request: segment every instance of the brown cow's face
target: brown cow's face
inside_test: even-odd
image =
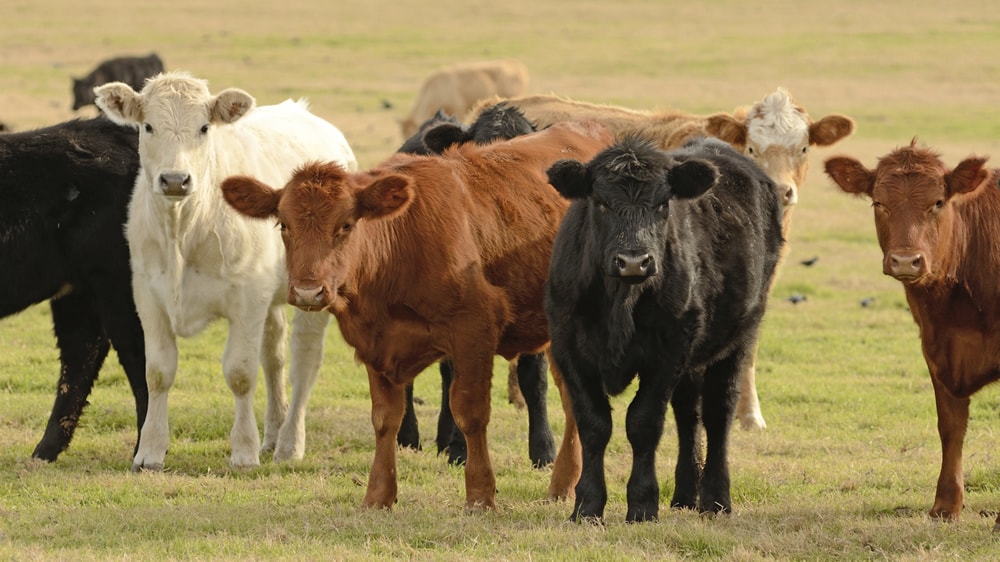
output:
[[[917,284],[939,278],[955,241],[952,237],[957,195],[975,190],[985,183],[991,173],[982,167],[986,159],[970,158],[951,171],[947,170],[937,155],[929,150],[917,148],[912,144],[881,158],[875,170],[869,170],[852,158],[840,157],[826,161],[826,172],[845,192],[867,196],[872,200],[877,236],[883,252],[883,273],[908,284]]]
[[[222,183],[223,194],[227,202],[242,214],[259,218],[273,217],[280,227],[286,251],[286,263],[289,277],[288,302],[305,310],[337,309],[342,303],[342,298],[349,289],[344,284],[363,262],[372,258],[366,244],[365,223],[393,216],[404,211],[412,196],[409,179],[398,175],[350,174],[335,164],[308,164],[297,171],[283,190],[276,191],[250,178],[240,177],[229,178]]]

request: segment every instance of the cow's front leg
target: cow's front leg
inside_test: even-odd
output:
[[[169,442],[168,409],[168,393],[175,379],[178,362],[178,354],[175,336],[170,327],[169,321],[162,310],[149,304],[143,289],[137,289],[135,293],[137,307],[143,327],[145,343],[146,369],[146,381],[149,394],[149,398],[145,420],[140,436],[139,445],[131,468],[134,473],[143,470],[159,471],[163,469],[165,456]]]
[[[496,480],[488,450],[487,429],[491,414],[492,354],[465,353],[476,347],[470,342],[460,346],[460,350],[453,355],[454,378],[450,390],[450,405],[457,428],[464,434],[467,448],[467,458],[465,468],[466,498],[466,510],[473,511],[495,509]]]
[[[362,507],[390,509],[396,500],[398,491],[397,480],[396,437],[402,421],[406,405],[405,385],[393,383],[381,373],[367,366],[372,406],[371,418],[375,434],[375,456],[370,473],[366,492]]]
[[[635,396],[629,406],[626,418],[626,434],[632,448],[633,455],[632,468],[627,487],[627,499],[628,507],[625,521],[634,522],[653,520],[658,518],[659,487],[655,471],[656,449],[661,440],[669,392],[669,380],[658,372],[648,372],[644,378],[640,371],[640,383]]]
[[[958,520],[964,504],[964,483],[962,469],[963,444],[968,422],[970,398],[955,398],[939,381],[939,377],[932,375],[938,420],[938,430],[942,448],[942,458],[940,474],[938,479],[934,504],[929,513],[931,517],[949,520]]]
[[[229,331],[222,360],[225,379],[234,397],[235,415],[232,429],[230,434],[231,450],[230,464],[233,468],[242,469],[259,466],[260,435],[257,428],[253,402],[256,383],[264,320],[263,313],[258,320],[249,314],[242,314],[229,322]]]
[[[289,374],[292,390],[291,402],[279,433],[273,456],[273,460],[300,459],[304,456],[306,444],[305,420],[308,401],[318,376],[323,357],[325,334],[331,315],[325,311],[317,312],[308,312],[296,309],[292,320],[291,353]]]

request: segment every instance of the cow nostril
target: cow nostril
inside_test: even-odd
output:
[[[652,256],[647,254],[647,256],[642,261],[640,266],[643,271],[644,271],[648,270],[650,266],[653,262],[653,260]]]
[[[616,256],[614,259],[614,265],[616,269],[620,270],[624,270],[626,266],[626,263],[624,259],[620,256]]]

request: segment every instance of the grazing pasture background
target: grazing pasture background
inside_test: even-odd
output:
[[[701,113],[732,110],[785,85],[815,118],[837,111],[857,120],[856,134],[834,147],[813,150],[812,168],[794,217],[790,251],[765,318],[758,365],[758,384],[768,429],[758,434],[734,429],[732,437],[733,515],[712,519],[666,509],[672,490],[675,441],[671,419],[660,448],[661,520],[654,524],[624,525],[629,449],[622,427],[629,395],[616,400],[616,426],[608,457],[609,501],[604,528],[567,523],[571,505],[544,503],[548,472],[531,469],[526,452],[526,417],[505,402],[505,363],[497,361],[490,437],[499,490],[497,513],[465,516],[462,472],[434,454],[433,432],[440,401],[436,368],[416,379],[424,452],[400,452],[400,501],[390,513],[359,509],[373,452],[366,377],[334,327],[329,332],[326,359],[309,408],[306,459],[243,473],[229,471],[226,460],[234,406],[219,369],[225,326],[219,322],[197,338],[182,341],[179,376],[170,396],[171,445],[165,474],[129,474],[135,424],[128,385],[113,355],[103,371],[70,449],[52,466],[29,460],[52,404],[58,365],[47,304],[0,322],[0,557],[7,559],[671,559],[986,559],[997,555],[991,526],[1000,503],[1000,395],[991,387],[974,397],[965,455],[967,502],[961,522],[943,525],[928,519],[940,460],[932,390],[900,284],[883,276],[868,202],[843,195],[822,173],[823,158],[844,152],[868,164],[915,136],[938,149],[951,166],[969,154],[1000,155],[1000,16],[991,2],[966,0],[948,2],[654,1],[463,1],[267,2],[236,0],[154,2],[5,0],[0,7],[0,121],[19,131],[71,119],[71,76],[83,76],[105,57],[159,53],[168,69],[182,69],[209,80],[213,92],[232,86],[246,89],[263,105],[305,95],[316,113],[342,128],[364,168],[379,162],[402,143],[396,120],[406,115],[424,77],[439,66],[474,60],[514,57],[527,63],[533,79],[527,91],[646,109],[675,108]],[[555,391],[549,406],[557,437],[563,426]],[[258,423],[263,417],[263,389],[258,389]],[[807,298],[796,306],[785,300],[796,293]]]

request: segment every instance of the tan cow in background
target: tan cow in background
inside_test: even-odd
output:
[[[739,108],[730,113],[694,115],[675,110],[651,112],[571,100],[553,95],[534,96],[503,99],[497,96],[478,102],[465,119],[469,123],[484,109],[502,101],[517,107],[540,129],[558,122],[586,119],[600,121],[619,138],[629,134],[639,134],[654,141],[663,149],[677,148],[693,138],[708,135],[726,141],[754,160],[773,181],[783,203],[783,236],[788,240],[791,212],[798,201],[798,191],[804,183],[808,165],[808,150],[810,146],[829,146],[853,133],[855,123],[846,116],[833,113],[814,122],[803,107],[797,103],[785,89],[779,88],[750,107]],[[755,382],[755,358],[740,377],[740,395],[735,414],[744,429],[762,429],[767,426],[761,412]],[[787,243],[783,250],[783,258],[788,250]]]
[[[492,96],[511,97],[521,95],[526,89],[529,79],[528,70],[524,64],[515,60],[502,60],[460,64],[435,70],[424,82],[411,112],[400,124],[403,136],[408,139],[416,132],[420,124],[434,115],[437,110],[442,110],[447,114],[459,117],[467,113],[478,101]]]

